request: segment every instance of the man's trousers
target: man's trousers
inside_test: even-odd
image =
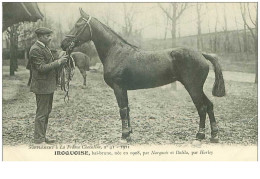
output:
[[[35,143],[40,143],[45,142],[46,133],[48,122],[49,115],[52,109],[53,97],[53,95],[54,93],[50,94],[36,94],[36,99],[37,107],[35,121],[34,140]]]

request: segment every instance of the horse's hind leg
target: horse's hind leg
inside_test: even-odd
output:
[[[196,134],[196,138],[200,140],[205,138],[205,126],[206,114],[208,113],[210,121],[211,129],[211,137],[210,141],[216,143],[218,143],[218,129],[214,114],[213,108],[213,104],[207,97],[204,93],[203,90],[202,86],[201,88],[202,89],[194,87],[196,88],[186,88],[190,95],[196,107],[200,118],[199,129],[198,133]]]
[[[131,127],[130,126],[130,119],[129,112],[130,110],[128,106],[128,101],[127,90],[123,89],[117,85],[115,84],[113,88],[114,90],[115,95],[118,103],[118,105],[120,109],[120,115],[122,122],[122,139],[129,140],[130,138],[130,134],[132,131]]]
[[[196,133],[196,138],[200,140],[205,139],[205,124],[207,109],[207,104],[205,103],[204,96],[203,88],[189,86],[185,86],[190,95],[197,110],[200,118],[199,126],[199,130],[197,134]]]
[[[215,118],[213,108],[213,103],[208,99],[206,95],[205,96],[205,101],[207,105],[207,112],[209,116],[211,129],[211,137],[210,141],[214,143],[218,143],[219,142],[218,133],[218,128]]]

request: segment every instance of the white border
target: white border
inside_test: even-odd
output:
[[[129,178],[133,179],[138,178],[148,179],[151,178],[158,178],[162,179],[167,178],[208,178],[212,179],[227,178],[259,178],[260,174],[259,162],[0,162],[0,174],[1,178],[35,178],[39,179],[44,178],[55,178],[59,179],[64,178],[91,178],[118,178],[122,179]],[[211,1],[181,1],[184,2],[213,2]],[[87,1],[90,2],[108,2],[106,1],[95,0],[97,1]],[[142,0],[142,2],[159,2],[157,1],[150,1]],[[0,126],[1,135],[2,133],[2,122]],[[70,1],[55,1],[58,2],[72,2]],[[245,2],[259,2],[257,1],[242,1]],[[133,0],[130,2],[140,2],[137,0]],[[52,1],[38,1],[41,2],[54,2]],[[123,2],[121,1],[116,1],[112,0],[111,2]],[[238,2],[233,0],[227,2]],[[2,87],[0,97],[2,98]],[[0,81],[2,86],[2,77]],[[87,2],[85,1],[76,1],[79,2]],[[216,2],[224,2],[222,1],[213,1]],[[1,20],[2,18],[2,10],[1,12]],[[0,68],[2,71],[2,64]],[[2,99],[0,105],[2,106]],[[2,139],[0,143],[2,146]],[[259,122],[258,124],[258,130],[259,128]],[[0,116],[2,117],[2,112]],[[2,147],[1,152],[2,154]]]

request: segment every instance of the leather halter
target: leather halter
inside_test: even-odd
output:
[[[86,22],[85,26],[83,27],[85,28],[86,24],[89,26],[90,36],[89,42],[92,38],[92,29],[90,23],[90,22],[92,18],[90,15],[88,20],[83,17],[82,19]],[[85,30],[86,29],[84,29],[84,30]]]
[[[72,51],[75,46],[76,42],[80,42],[80,40],[78,39],[80,35],[84,32],[87,26],[89,27],[90,35],[90,39],[87,41],[91,41],[92,37],[92,29],[90,23],[90,22],[92,18],[90,15],[88,19],[87,19],[83,17],[82,16],[82,20],[84,20],[86,22],[82,29],[78,32],[77,31],[76,35],[68,35],[65,37],[70,37],[74,38],[70,45],[68,49],[68,51]]]

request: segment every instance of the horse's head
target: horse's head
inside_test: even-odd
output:
[[[68,50],[68,49],[72,51],[74,47],[80,46],[82,44],[91,40],[92,36],[92,29],[90,24],[91,18],[92,17],[87,14],[80,8],[80,12],[81,16],[77,21],[75,25],[70,31],[68,35],[66,37],[61,43],[61,47],[64,51]]]

